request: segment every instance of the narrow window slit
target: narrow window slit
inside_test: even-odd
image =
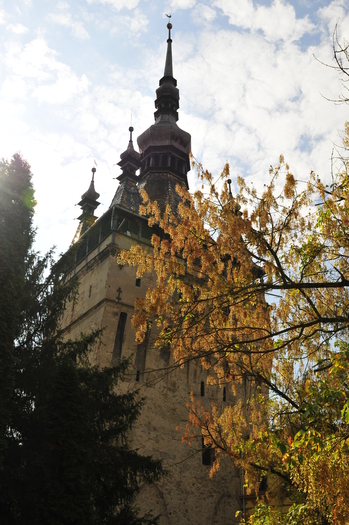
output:
[[[204,441],[204,437],[202,435],[202,465],[209,466],[211,466],[213,462],[213,451],[210,445],[205,445]]]
[[[125,329],[127,317],[127,313],[123,312],[120,312],[119,317],[117,330],[114,343],[114,346],[112,359],[112,363],[114,363],[118,362],[121,358],[122,351],[122,347],[124,336]]]

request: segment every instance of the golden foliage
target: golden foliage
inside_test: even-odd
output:
[[[269,169],[270,177],[262,192],[239,177],[237,194],[233,199],[228,186],[229,166],[225,165],[219,185],[215,184],[211,175],[200,166],[196,166],[204,188],[192,195],[182,187],[176,187],[181,200],[176,214],[171,214],[169,207],[162,216],[158,207],[143,193],[142,213],[149,217],[149,224],[158,226],[161,235],[152,235],[152,253],[137,246],[120,255],[120,262],[137,266],[137,276],[153,271],[157,277],[157,285],[147,291],[145,299],[137,301],[133,322],[139,342],[145,335],[148,318],[155,319],[159,330],[156,346],[171,345],[174,366],[180,366],[188,360],[198,360],[209,375],[208,382],[231,386],[236,402],[221,410],[213,405],[210,410],[193,402],[190,407],[190,423],[185,438],[191,440],[195,427],[199,428],[206,442],[217,451],[211,474],[218,468],[220,457],[224,454],[245,470],[249,490],[257,490],[262,476],[270,472],[282,481],[281,488],[288,485],[288,495],[301,505],[305,523],[331,523],[341,525],[349,523],[349,495],[346,477],[348,466],[349,410],[348,370],[349,280],[349,179],[345,163],[342,171],[333,176],[333,183],[328,187],[311,171],[308,183],[299,183],[281,155],[279,165]],[[347,123],[344,144],[349,145],[349,127]]]

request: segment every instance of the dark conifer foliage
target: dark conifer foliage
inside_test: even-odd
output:
[[[10,400],[14,385],[14,367],[13,344],[19,334],[21,322],[21,314],[23,306],[27,257],[33,241],[33,231],[32,224],[34,203],[30,167],[17,153],[10,162],[0,161],[0,335],[0,468],[1,468],[6,445],[5,430],[10,414]]]
[[[33,238],[32,220],[34,203],[29,166],[17,155],[11,162],[2,164],[0,197],[5,206],[1,210],[0,234],[5,243],[0,243],[0,279],[6,293],[0,295],[1,395],[1,434],[2,468],[0,472],[0,522],[5,525],[150,525],[158,521],[149,515],[140,518],[134,505],[134,498],[142,482],[155,482],[162,474],[161,463],[149,457],[141,456],[129,446],[127,434],[139,415],[143,402],[136,392],[118,394],[117,384],[122,378],[128,364],[125,360],[112,368],[103,369],[90,365],[89,351],[102,335],[99,330],[83,336],[77,341],[64,341],[59,329],[59,322],[67,301],[77,293],[77,282],[64,279],[74,254],[69,253],[55,264],[50,253],[44,257],[37,256],[31,249]]]

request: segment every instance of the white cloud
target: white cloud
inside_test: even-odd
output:
[[[180,9],[190,9],[194,7],[196,3],[196,0],[171,0],[170,5],[171,9],[175,11],[175,10]]]
[[[149,21],[147,17],[139,9],[135,9],[131,16],[127,15],[118,15],[117,23],[110,25],[109,26],[111,34],[119,33],[123,29],[132,34],[134,40],[136,36],[139,36],[141,32],[146,32]]]
[[[89,81],[85,75],[79,77],[66,65],[57,60],[57,53],[48,47],[44,39],[39,37],[23,47],[21,44],[15,43],[8,45],[5,57],[5,62],[9,72],[9,77],[13,83],[20,79],[26,79],[31,94],[40,102],[45,102],[61,104],[65,103],[71,99],[74,95],[83,93],[88,90]]]
[[[7,29],[18,35],[28,32],[28,28],[19,23],[17,24],[9,24],[7,27]]]
[[[109,6],[119,11],[123,9],[127,9],[131,10],[137,7],[139,3],[139,0],[88,0],[86,1],[90,4],[95,3],[100,3],[100,4]]]
[[[70,13],[50,13],[47,18],[54,23],[71,29],[74,36],[81,40],[89,39],[89,35],[83,25],[80,21],[74,21]]]
[[[21,99],[25,100],[27,93],[27,87],[26,83],[23,78],[15,77],[10,78],[6,78],[2,86],[1,93],[2,98],[6,100]]]
[[[215,19],[217,14],[215,9],[213,9],[210,7],[204,4],[198,3],[195,7],[193,11],[193,19],[198,25],[202,24],[202,22],[210,23],[211,22]]]
[[[7,17],[5,11],[2,9],[0,9],[0,25],[6,23],[6,19]]]
[[[314,47],[303,51],[295,43],[285,42],[278,45],[265,39],[261,34],[227,31],[211,32],[204,29],[190,58],[186,57],[175,69],[187,115],[184,119],[180,112],[180,125],[191,133],[193,138],[193,152],[208,169],[219,172],[227,158],[231,163],[233,175],[250,173],[257,180],[264,180],[270,163],[277,162],[278,154],[283,153],[301,178],[313,169],[327,176],[331,146],[330,137],[335,136],[343,110],[324,99],[321,93],[330,98],[338,96],[338,85],[335,72],[328,70],[313,58]],[[330,41],[317,47],[317,52],[326,61],[331,55]],[[310,144],[309,151],[302,151],[304,135]]]
[[[294,7],[290,4],[281,2],[281,0],[274,0],[273,4],[270,7],[260,6],[256,9],[256,19],[251,29],[257,30],[261,29],[264,33],[267,40],[272,41],[280,40],[289,41],[297,41],[305,34],[314,30],[315,28],[314,24],[310,21],[308,16],[297,20]]]
[[[89,84],[88,78],[84,75],[79,79],[67,68],[65,70],[61,71],[56,81],[52,83],[42,84],[33,90],[33,95],[37,98],[40,103],[45,102],[53,104],[65,104],[75,95],[84,93],[87,91]]]
[[[214,5],[222,10],[229,19],[230,23],[245,29],[249,29],[254,32],[263,31],[266,39],[270,41],[286,40],[291,41],[299,40],[303,35],[316,29],[314,25],[307,16],[303,18],[297,19],[295,9],[291,4],[282,2],[281,0],[274,0],[270,6],[260,6],[254,7],[252,0],[235,0],[233,4],[230,0],[214,0]]]
[[[319,18],[325,23],[327,27],[327,31],[331,34],[333,33],[337,23],[338,23],[337,31],[339,40],[348,39],[349,16],[348,12],[347,3],[343,0],[333,0],[329,5],[325,6],[318,11]]]

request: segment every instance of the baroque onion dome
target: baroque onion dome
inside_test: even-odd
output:
[[[156,200],[162,210],[168,202],[174,211],[178,204],[179,199],[175,189],[176,184],[184,185],[188,189],[187,173],[190,169],[189,155],[191,150],[191,138],[190,134],[180,129],[177,124],[179,103],[179,92],[176,79],[173,77],[172,46],[171,32],[172,24],[167,25],[168,30],[167,51],[164,72],[164,76],[160,79],[155,102],[156,110],[154,114],[155,123],[140,135],[137,140],[141,155],[141,166],[138,186],[140,191],[144,188],[151,200]]]
[[[96,192],[94,185],[94,177],[96,170],[94,166],[91,171],[92,171],[92,177],[90,185],[87,191],[81,196],[81,200],[78,204],[81,208],[82,212],[78,219],[80,222],[74,237],[72,244],[78,241],[85,231],[91,227],[95,222],[97,218],[94,214],[95,209],[99,206],[98,197],[99,199],[100,194]]]

